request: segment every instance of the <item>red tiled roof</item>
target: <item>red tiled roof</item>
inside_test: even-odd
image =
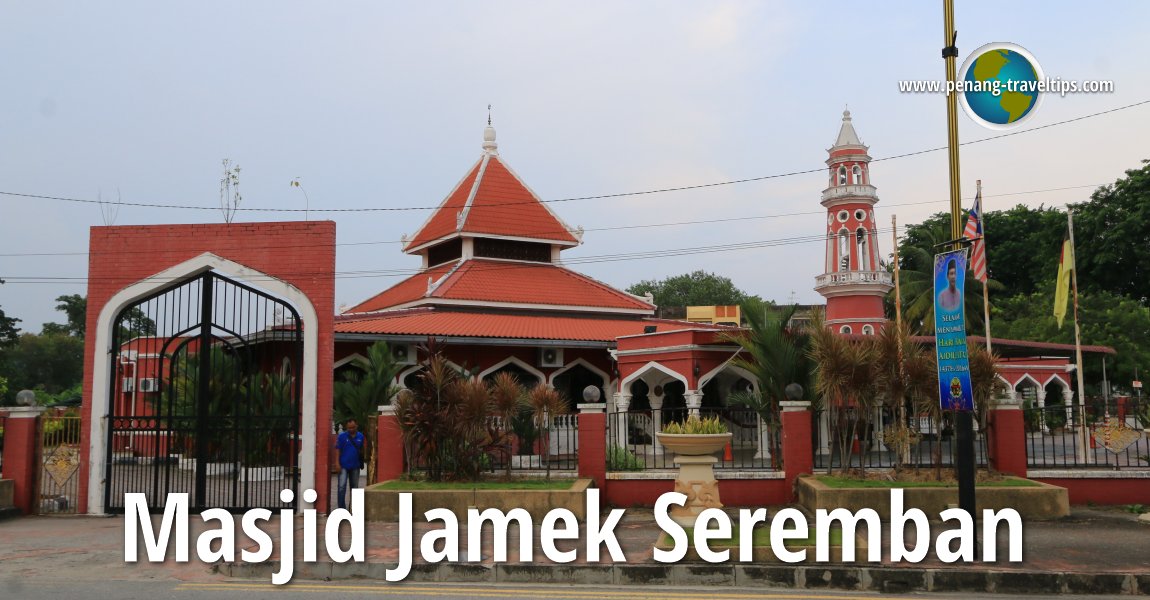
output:
[[[579,242],[564,223],[543,204],[502,162],[497,155],[485,155],[444,201],[423,227],[407,243],[405,251],[457,232],[529,238],[574,245]],[[463,224],[458,223],[458,216],[462,210],[464,214]]]
[[[656,321],[638,318],[587,318],[563,316],[520,315],[442,311],[428,308],[398,311],[363,317],[339,317],[335,325],[335,333],[364,334],[472,337],[541,340],[593,341],[613,342],[620,336],[642,333],[645,326],[657,322],[660,331],[673,327],[690,329],[696,325],[688,322]]]
[[[452,300],[478,303],[510,303],[535,305],[568,306],[607,309],[653,311],[654,307],[641,300],[588,277],[554,264],[509,262],[478,259],[470,259],[441,265],[412,277],[374,297],[346,311],[347,314],[376,311],[403,305],[424,298]],[[430,296],[426,296],[428,277],[434,278],[437,283],[446,273],[447,279],[439,283]]]
[[[422,298],[426,295],[429,279],[437,280],[458,264],[456,261],[431,268],[402,281],[378,294],[345,311],[345,313],[358,313],[376,311],[408,303]]]

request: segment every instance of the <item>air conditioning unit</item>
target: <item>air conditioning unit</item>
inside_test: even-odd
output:
[[[414,365],[417,361],[417,354],[416,349],[413,344],[398,344],[393,346],[391,350],[396,363],[400,365]]]
[[[135,389],[135,379],[131,377],[123,377],[122,382],[121,391],[127,393],[133,392]]]
[[[159,390],[159,381],[155,378],[141,378],[139,384],[140,391],[145,393],[158,392]]]
[[[539,367],[560,367],[564,365],[563,352],[563,348],[539,348]]]

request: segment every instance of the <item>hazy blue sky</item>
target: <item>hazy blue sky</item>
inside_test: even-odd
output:
[[[0,1],[0,191],[82,198],[115,198],[117,188],[125,202],[216,206],[223,157],[240,164],[244,208],[304,207],[304,195],[288,183],[299,176],[315,209],[437,205],[479,155],[487,104],[493,104],[501,155],[543,199],[594,195],[745,178],[821,167],[839,126],[842,108],[849,103],[858,131],[876,158],[945,145],[945,101],[942,95],[899,94],[898,79],[942,79],[942,2],[426,2],[18,2]],[[1143,40],[1150,2],[980,2],[959,0],[957,6],[960,58],[986,42],[1011,41],[1031,50],[1050,77],[1114,80],[1113,94],[1047,97],[1028,128],[1150,98]],[[570,258],[822,234],[822,173],[693,191],[555,204],[565,221],[588,228],[802,212],[811,214],[704,225],[587,232],[584,245],[563,254]],[[961,156],[964,196],[981,177],[990,211],[1017,203],[1059,205],[1087,198],[1090,188],[1004,197],[995,194],[1110,183],[1149,155],[1150,105],[1092,119],[964,148]],[[744,290],[780,301],[820,302],[811,288],[823,265],[823,245],[811,243],[741,251],[582,265],[575,268],[619,287],[701,268],[727,275]],[[0,196],[0,253],[87,252],[88,227],[103,223],[97,206]],[[946,156],[938,152],[873,165],[879,225],[916,222],[947,207]],[[85,292],[84,282],[31,284],[10,279],[22,276],[84,277],[86,255],[47,257],[0,256],[0,306],[30,331],[63,316],[52,309],[56,295]],[[338,271],[413,269],[419,260],[402,254],[395,241],[424,222],[426,211],[322,216],[336,219],[340,244],[338,251]],[[115,224],[222,221],[219,212],[125,208]],[[353,304],[399,280],[395,276],[337,279],[337,304]],[[994,135],[960,115],[962,140]],[[239,220],[300,219],[302,214],[242,213]],[[884,255],[892,249],[888,232],[880,240]]]

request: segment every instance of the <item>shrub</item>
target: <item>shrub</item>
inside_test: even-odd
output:
[[[644,464],[634,453],[618,445],[614,445],[609,448],[607,455],[607,471],[639,471],[644,469]]]

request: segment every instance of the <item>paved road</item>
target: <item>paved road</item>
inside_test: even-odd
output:
[[[389,584],[307,582],[299,581],[279,588],[264,584],[224,582],[211,583],[116,581],[70,582],[38,580],[25,582],[7,581],[0,585],[0,597],[34,600],[94,600],[100,598],[115,598],[119,600],[155,600],[168,598],[182,600],[210,600],[241,597],[245,600],[284,600],[304,596],[325,598],[374,596],[384,598],[410,598],[455,600],[505,598],[546,598],[558,600],[807,600],[916,599],[933,598],[938,600],[1032,598],[1036,596],[926,594],[902,595],[815,591],[793,591],[717,590],[713,588],[604,588],[575,586],[563,587],[551,585]],[[1103,600],[1104,596],[1072,596],[1077,600]]]

